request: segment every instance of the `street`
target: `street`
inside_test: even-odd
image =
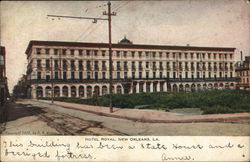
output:
[[[197,123],[147,123],[123,119],[102,116],[95,114],[67,108],[60,106],[54,105],[33,100],[20,100],[15,103],[9,103],[7,109],[5,117],[6,117],[5,122],[1,122],[1,134],[6,135],[14,134],[21,135],[93,135],[154,135],[159,136],[163,135],[168,136],[190,136],[194,135],[205,136],[213,136],[222,135],[226,136],[233,135],[249,135],[249,121],[245,121],[243,120],[238,122],[228,123],[209,122]]]

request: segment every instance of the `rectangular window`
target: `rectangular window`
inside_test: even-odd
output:
[[[119,57],[120,57],[120,51],[116,51],[116,56]]]
[[[105,79],[106,79],[106,73],[104,72],[102,72],[102,78]]]
[[[57,55],[58,53],[58,49],[54,49],[54,55]]]
[[[41,60],[37,60],[37,68],[41,68],[42,67],[41,62]]]
[[[160,72],[160,78],[163,78],[163,74],[164,73]]]
[[[37,72],[37,79],[41,79],[41,72]]]
[[[73,60],[71,60],[71,70],[75,70],[75,61]]]
[[[209,78],[211,78],[211,72],[209,72]]]
[[[200,73],[198,71],[197,73],[197,77],[199,80],[200,76]]]
[[[36,48],[36,54],[41,54],[41,48]]]
[[[102,70],[106,70],[106,61],[102,61]]]
[[[87,72],[87,79],[91,79],[91,73],[89,72]]]
[[[73,72],[71,72],[71,79],[74,80],[75,78],[75,73]]]
[[[135,72],[132,72],[132,79],[135,79]]]
[[[139,72],[139,78],[142,79],[142,72]]]
[[[46,79],[47,81],[50,80],[50,75],[46,75]]]
[[[74,55],[74,49],[71,49],[70,52],[71,55]]]
[[[233,73],[231,71],[230,73],[230,77],[232,78],[233,77]]]
[[[120,72],[117,72],[117,79],[118,79],[122,78],[120,76]]]
[[[103,49],[102,54],[102,56],[105,56],[105,52],[106,53]]]
[[[149,68],[149,62],[146,62],[146,68]]]
[[[66,51],[68,51],[66,49],[62,49],[62,54],[65,55],[66,55]]]
[[[125,61],[124,64],[124,70],[128,70],[127,61]]]
[[[57,69],[59,68],[58,60],[54,60],[54,68]]]
[[[95,79],[98,80],[98,72],[95,72]]]
[[[140,59],[142,56],[142,52],[140,51],[138,53]]]
[[[127,57],[127,51],[124,51],[123,54],[124,57]]]
[[[188,72],[185,72],[185,78],[188,78]]]
[[[83,72],[79,72],[79,79],[82,80],[83,78]]]
[[[89,61],[87,61],[87,70],[91,70],[91,62]]]
[[[55,72],[54,75],[54,79],[58,80],[59,79],[59,75],[58,72]]]
[[[152,57],[155,57],[156,56],[156,52],[152,52]]]
[[[176,76],[176,72],[173,72],[173,77],[175,80]]]
[[[50,54],[50,49],[46,48],[45,50],[45,54]]]
[[[156,72],[153,72],[153,78],[156,78]]]
[[[99,68],[98,61],[95,61],[94,64],[95,70],[99,70]]]
[[[135,56],[135,52],[133,50],[131,53],[132,58],[133,57]]]
[[[146,77],[148,80],[149,76],[149,72],[146,72]]]
[[[170,72],[167,72],[167,78],[170,78]]]
[[[81,49],[78,50],[79,56],[82,56],[83,54],[83,50]]]
[[[127,72],[124,72],[124,79],[127,79],[128,77]]]
[[[98,50],[94,50],[94,55],[97,56],[98,56]]]
[[[78,64],[78,68],[79,70],[83,70],[83,61],[81,60],[79,60]]]
[[[86,50],[86,55],[89,56],[90,56],[90,50]]]
[[[46,67],[47,69],[50,68],[50,60],[48,58],[46,61]]]
[[[67,72],[63,72],[63,79],[66,80],[67,78]]]

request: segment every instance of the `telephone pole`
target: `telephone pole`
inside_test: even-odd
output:
[[[51,73],[51,103],[54,103],[54,90],[53,77],[53,59],[51,56],[50,61],[51,59],[51,65],[50,69]]]
[[[112,3],[108,2],[108,13],[105,11],[104,10],[103,15],[107,15],[109,17],[107,18],[88,17],[81,17],[69,16],[51,15],[46,15],[49,17],[64,18],[81,19],[88,19],[93,20],[93,23],[97,23],[97,20],[106,20],[108,21],[108,25],[109,43],[109,76],[109,87],[110,105],[110,113],[113,113],[113,106],[112,102],[113,92],[113,69],[112,52],[112,44],[111,37],[112,39],[111,30],[111,16],[116,16],[116,14],[115,12],[111,12],[111,4]]]

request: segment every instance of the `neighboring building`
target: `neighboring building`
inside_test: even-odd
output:
[[[5,47],[1,46],[0,49],[0,104],[2,104],[6,101],[8,96],[9,96],[7,81],[6,72],[6,54]]]
[[[244,61],[240,62],[239,61],[236,65],[236,73],[237,75],[240,79],[237,85],[236,84],[237,89],[239,89],[250,90],[250,56],[246,56]]]
[[[130,93],[153,92],[164,92],[193,91],[205,89],[222,89],[226,88],[235,89],[237,78],[235,78],[234,62],[235,48],[209,47],[179,46],[151,45],[134,44],[125,38],[117,44],[112,44],[113,66],[113,77],[114,93]],[[31,93],[32,98],[50,96],[53,91],[55,97],[79,97],[84,98],[92,96],[94,92],[100,95],[109,94],[109,57],[108,44],[104,43],[89,43],[69,42],[47,41],[30,41],[25,53],[26,53],[28,61],[27,79],[30,83]],[[53,86],[54,91],[51,90]]]
[[[31,98],[30,94],[31,96],[31,94],[29,90],[31,90],[29,82],[27,80],[27,75],[23,75],[19,80],[17,84],[17,85],[14,86],[13,91],[13,96],[16,98]]]

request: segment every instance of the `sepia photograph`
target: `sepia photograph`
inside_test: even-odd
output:
[[[102,137],[107,137],[100,140],[115,140],[114,136],[134,137],[131,141],[158,141],[150,138],[156,136],[164,137],[199,136],[234,137],[243,136],[249,144],[250,128],[250,0],[175,0],[153,1],[129,1],[1,1],[0,41],[1,47],[0,52],[0,137],[17,136],[25,138],[36,136],[47,137],[59,136],[73,141],[74,136],[92,136],[94,141]],[[191,155],[184,158],[172,158],[162,154],[160,161],[185,161],[194,160]],[[94,156],[86,155],[84,160],[94,160]],[[143,149],[151,145],[139,144]],[[241,156],[249,160],[249,153]],[[231,148],[232,144],[228,143],[224,148]],[[7,150],[2,155],[11,155]],[[165,149],[164,146],[157,145],[157,148]],[[36,144],[30,142],[29,147]],[[216,147],[209,145],[210,149]],[[2,141],[7,145],[8,141]]]

